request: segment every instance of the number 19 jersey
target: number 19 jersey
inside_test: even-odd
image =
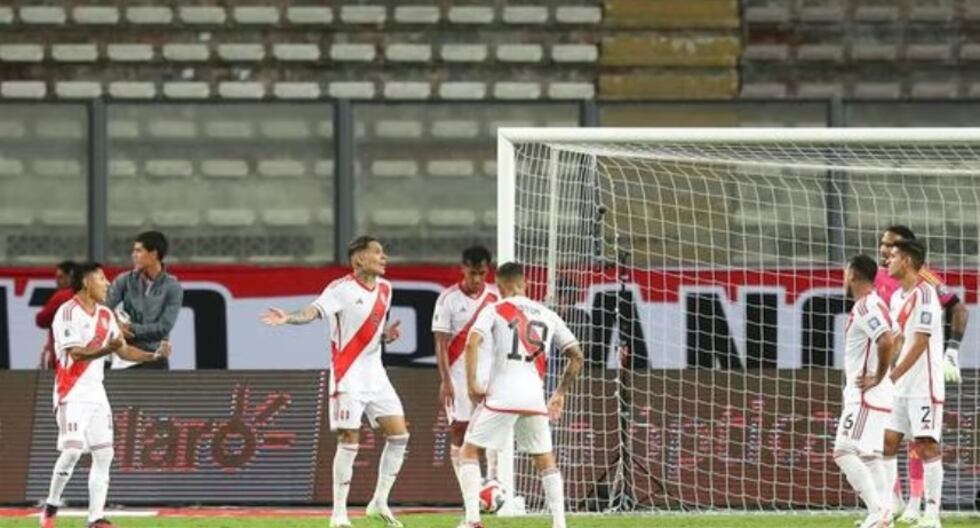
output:
[[[553,348],[561,352],[578,343],[564,321],[555,313],[541,304],[523,296],[516,296],[504,299],[485,308],[471,329],[471,334],[476,333],[489,342],[492,359],[484,407],[493,411],[523,414],[547,414],[544,390],[544,378],[547,371],[548,355]]]

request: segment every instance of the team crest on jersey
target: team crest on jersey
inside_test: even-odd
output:
[[[872,330],[876,330],[881,324],[881,323],[878,317],[874,317],[869,321],[869,325],[871,329]]]
[[[921,324],[931,324],[932,314],[928,312],[923,312],[921,315],[920,320]]]

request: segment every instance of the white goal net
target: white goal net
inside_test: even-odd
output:
[[[553,424],[556,453],[566,484],[567,509],[572,512],[737,509],[852,509],[860,504],[830,456],[840,409],[844,326],[849,306],[841,286],[846,258],[861,252],[878,258],[881,232],[894,223],[908,226],[928,246],[928,265],[973,313],[961,349],[963,383],[948,386],[944,427],[944,508],[974,510],[980,500],[980,379],[980,310],[977,306],[980,209],[980,129],[740,129],[502,129],[499,138],[498,229],[500,261],[516,260],[530,267],[531,295],[547,302],[563,316],[585,346],[587,365],[561,422]],[[545,509],[540,483],[529,459],[516,456],[514,486],[532,511]],[[564,361],[554,359],[547,382],[554,387]]]

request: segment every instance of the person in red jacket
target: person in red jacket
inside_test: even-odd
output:
[[[55,270],[56,290],[49,298],[36,316],[36,324],[39,328],[48,330],[41,353],[39,368],[44,369],[55,369],[53,346],[53,337],[50,333],[55,313],[62,304],[72,298],[74,294],[71,287],[71,277],[77,265],[74,261],[67,260],[57,264]]]

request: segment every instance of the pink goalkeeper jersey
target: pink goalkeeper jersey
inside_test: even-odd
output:
[[[927,267],[923,266],[919,271],[919,275],[922,280],[934,287],[939,295],[939,300],[940,304],[943,309],[947,308],[957,300],[956,294],[950,291],[942,279]],[[890,304],[892,296],[901,286],[898,280],[889,276],[887,268],[883,267],[879,267],[875,280],[875,287],[879,297]]]

